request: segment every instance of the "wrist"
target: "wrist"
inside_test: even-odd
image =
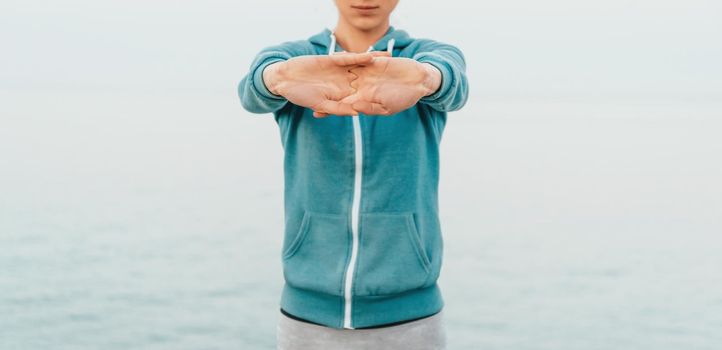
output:
[[[425,89],[425,93],[424,96],[428,96],[434,94],[440,88],[441,84],[442,73],[437,67],[432,64],[424,62],[426,63],[420,63],[424,70],[425,77],[424,75],[423,85]]]
[[[282,80],[282,75],[283,69],[285,65],[285,61],[280,61],[271,64],[265,67],[262,73],[264,83],[269,91],[273,94],[278,96],[282,96],[282,94],[279,90],[279,86]]]

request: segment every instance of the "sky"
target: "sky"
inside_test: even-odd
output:
[[[580,95],[598,97],[625,95],[671,96],[714,99],[722,95],[722,2],[710,0],[643,0],[577,1],[565,0],[461,1],[401,0],[391,19],[391,24],[415,37],[426,37],[456,45],[465,53],[472,97],[499,95]],[[254,55],[264,47],[288,40],[303,39],[337,23],[333,1],[249,0],[174,1],[44,0],[25,1],[5,0],[0,5],[0,38],[3,53],[0,57],[0,90],[43,89],[169,92],[201,90],[221,94],[233,92],[237,83],[247,71]]]

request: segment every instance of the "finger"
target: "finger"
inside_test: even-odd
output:
[[[349,66],[346,68],[347,72],[353,73],[355,75],[359,78],[360,78],[366,75],[374,75],[380,71],[378,69],[374,69],[374,67],[369,64],[366,65],[361,65]]]
[[[357,77],[360,76],[365,67],[363,66],[353,66],[347,69],[348,72],[353,74]]]
[[[355,102],[359,101],[361,96],[357,93],[355,93],[345,97],[339,101],[339,103],[344,104],[346,104],[352,106]]]
[[[357,90],[360,85],[365,81],[364,74],[364,67],[360,66],[356,66],[347,70],[348,73],[347,78],[351,87],[356,90]]]
[[[361,100],[362,101],[357,101],[352,103],[352,108],[357,111],[369,115],[391,115],[390,111],[380,104]]]
[[[329,56],[334,64],[341,66],[364,64],[370,63],[374,57],[371,53],[365,52],[367,53],[353,53],[337,54],[333,54]]]
[[[377,57],[390,57],[391,55],[391,53],[387,51],[371,51],[372,56]]]
[[[369,53],[374,57],[390,57],[391,53],[387,51],[367,51],[365,53]],[[359,53],[342,51],[343,52],[335,52],[331,55],[334,56],[344,56],[364,54],[364,53]]]
[[[344,115],[356,115],[359,113],[353,109],[351,105],[347,103],[341,103],[340,101],[326,100],[321,103],[313,108],[316,111],[320,113],[339,115],[341,116]]]
[[[325,117],[329,115],[330,114],[326,113],[314,111],[313,114],[314,117],[319,118]]]

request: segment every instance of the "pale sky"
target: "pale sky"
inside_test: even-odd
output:
[[[444,231],[446,273],[440,274],[449,304],[450,348],[569,349],[719,349],[722,283],[720,276],[722,235],[722,140],[722,0],[507,0],[501,1],[401,0],[391,24],[417,38],[430,38],[458,46],[466,56],[470,96],[466,107],[449,115],[440,151],[439,213]],[[312,1],[284,0],[0,0],[0,294],[0,348],[32,349],[33,344],[95,349],[180,348],[202,343],[205,347],[257,349],[274,342],[277,299],[283,277],[279,255],[283,237],[284,153],[278,127],[270,114],[252,114],[241,107],[236,88],[256,54],[264,47],[308,37],[336,24],[336,9],[332,0]],[[105,332],[88,332],[88,321]],[[255,286],[237,294],[240,283]],[[168,295],[161,303],[148,302]]]
[[[426,37],[457,45],[466,54],[472,97],[488,94],[643,94],[719,96],[722,92],[722,2],[711,0],[645,0],[575,1],[569,0],[459,1],[401,0],[392,18],[392,26],[408,31],[412,37]],[[217,0],[207,1],[112,1],[108,0],[32,1],[4,0],[0,5],[0,39],[3,53],[0,57],[0,89],[95,89],[169,91],[195,89],[224,93],[231,90],[246,71],[254,55],[265,46],[288,40],[304,39],[336,23],[336,12],[332,1],[298,1],[286,0],[242,1]]]

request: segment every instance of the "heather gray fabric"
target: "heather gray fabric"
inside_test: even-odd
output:
[[[279,321],[277,325],[277,350],[406,350],[410,349],[419,350],[446,350],[446,334],[443,310],[430,317],[394,326],[371,329],[338,329],[307,323],[290,318],[279,312]]]

